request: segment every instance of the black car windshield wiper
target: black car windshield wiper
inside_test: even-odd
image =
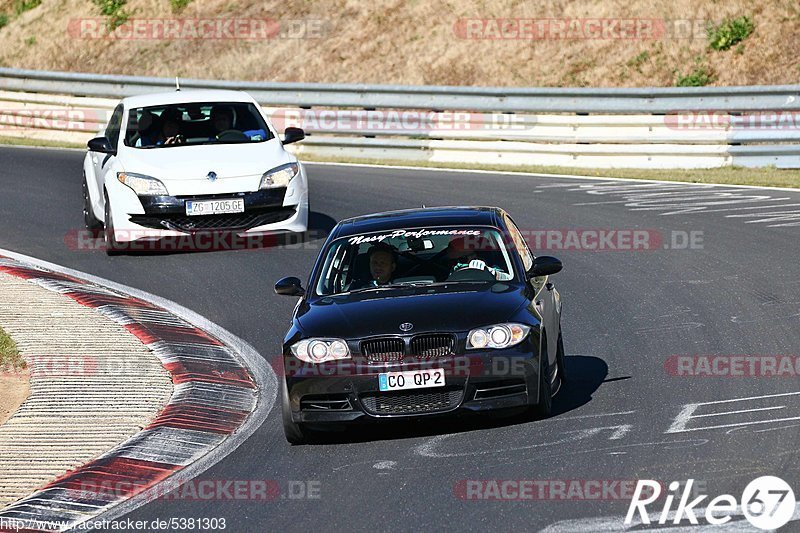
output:
[[[453,284],[462,284],[466,283],[470,284],[481,283],[488,283],[487,281],[477,280],[457,280],[453,281],[432,282],[426,281],[413,281],[398,283],[393,283],[360,288],[329,295],[332,296],[336,296],[354,294],[371,291],[377,291],[403,288],[420,287],[439,286]]]
[[[407,283],[394,283],[360,288],[347,291],[339,294],[350,294],[371,291],[388,290],[386,289],[406,288],[415,286],[426,285],[430,285],[430,283],[420,282],[409,282]]]

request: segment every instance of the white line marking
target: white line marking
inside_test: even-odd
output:
[[[743,189],[750,189],[775,191],[800,192],[798,188],[740,185],[709,183],[700,184],[691,182],[642,179],[586,176],[565,174],[546,174],[527,172],[520,172],[497,170],[463,169],[451,168],[393,165],[350,163],[303,161],[299,158],[304,165],[309,166],[317,165],[324,166],[337,166],[384,169],[391,169],[420,171],[447,172],[482,174],[561,179],[580,180],[619,183],[629,183],[633,186],[643,186],[647,184],[690,186],[694,188],[717,187]]]
[[[800,392],[791,392],[787,393],[780,393],[760,396],[756,396],[741,398],[722,400],[718,400],[705,402],[701,402],[697,404],[689,404],[692,405],[714,405],[719,404],[762,399],[763,399],[792,396],[796,396],[800,395]]]
[[[783,409],[787,406],[777,406],[773,407],[769,407],[749,409],[740,410],[734,411],[730,411],[718,413],[710,413],[692,416],[692,418],[710,417],[745,413],[772,410],[776,410]]]
[[[684,429],[677,431],[669,431],[666,433],[679,433],[686,432],[707,430],[728,428],[735,427],[743,427],[753,425],[757,425],[775,423],[791,421],[800,420],[800,416],[796,417],[791,417],[778,419],[747,422],[735,423],[704,427]]]

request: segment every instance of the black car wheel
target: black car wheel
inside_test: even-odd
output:
[[[283,427],[286,439],[292,445],[302,444],[306,442],[307,438],[306,433],[302,424],[294,422],[291,417],[291,409],[288,396],[288,389],[284,380],[281,386],[282,392],[282,415]]]
[[[87,230],[98,230],[103,228],[103,222],[96,218],[91,207],[91,202],[85,177],[85,175],[82,186],[83,198],[84,203],[83,206],[83,213],[85,226]]]
[[[105,208],[104,213],[105,217],[105,246],[107,255],[118,255],[120,252],[120,247],[115,238],[115,234],[113,226],[113,223],[110,212],[110,202],[107,194],[105,194]]]

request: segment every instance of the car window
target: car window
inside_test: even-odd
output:
[[[492,228],[434,227],[426,228],[400,229],[345,237],[334,241],[323,254],[324,258],[315,289],[317,295],[329,295],[382,285],[411,285],[461,281],[470,282],[485,282],[506,281],[514,278],[513,263],[499,230]],[[390,272],[385,278],[381,278],[379,264],[382,258],[372,258],[379,252],[383,253],[383,262],[388,264]]]
[[[131,108],[128,114],[128,122],[124,141],[126,146],[145,149],[173,147],[191,145],[252,143],[264,142],[273,138],[272,133],[255,105],[245,102],[206,102]]]
[[[104,135],[109,139],[111,145],[116,151],[118,145],[121,127],[121,123],[123,114],[123,107],[121,104],[116,107],[111,116]]]
[[[526,272],[530,270],[533,264],[533,257],[525,241],[523,236],[517,226],[509,216],[506,216],[506,222],[511,239],[521,258]]]

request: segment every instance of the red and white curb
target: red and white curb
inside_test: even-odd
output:
[[[73,299],[122,325],[148,347],[172,376],[174,393],[167,405],[144,430],[100,457],[61,477],[29,496],[14,503],[0,511],[0,522],[15,523],[14,531],[53,531],[45,523],[60,524],[58,530],[66,531],[88,520],[112,520],[149,501],[149,495],[158,492],[157,485],[169,479],[172,487],[195,477],[230,453],[262,424],[274,404],[277,393],[277,379],[272,369],[254,349],[225,330],[177,304],[118,284],[0,249],[0,272],[20,277]]]

